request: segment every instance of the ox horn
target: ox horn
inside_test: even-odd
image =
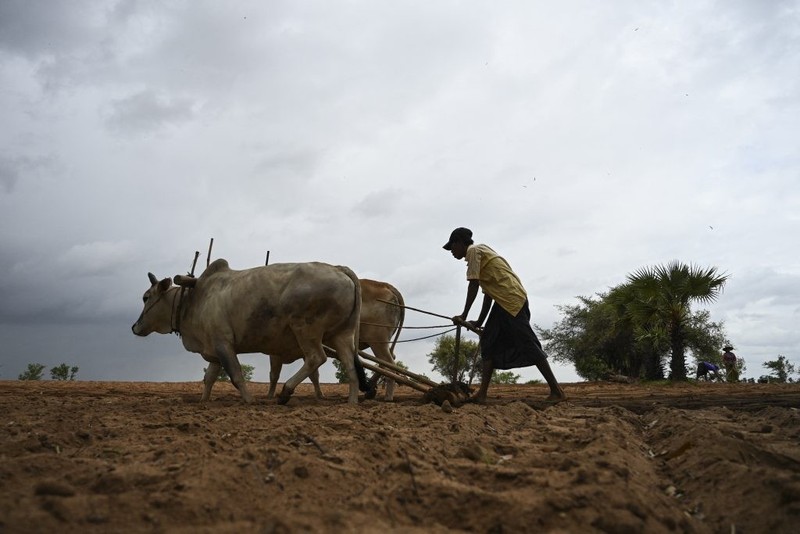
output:
[[[196,284],[197,280],[194,276],[179,275],[175,275],[173,278],[175,284],[181,287],[193,288]]]
[[[149,280],[151,283],[151,285],[155,285],[158,284],[159,281],[158,280],[153,273],[148,272],[148,276]]]

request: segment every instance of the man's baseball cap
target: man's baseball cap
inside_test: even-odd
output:
[[[453,242],[459,242],[466,243],[472,239],[472,231],[467,228],[460,227],[453,230],[447,243],[442,246],[446,250],[451,250]]]

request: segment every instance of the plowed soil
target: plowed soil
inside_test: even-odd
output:
[[[210,403],[200,404],[201,383],[37,382],[0,381],[0,532],[261,532],[265,533],[312,532],[799,532],[800,527],[800,384],[712,384],[648,385],[605,383],[564,385],[570,400],[553,406],[542,402],[547,393],[544,385],[493,386],[488,405],[467,405],[451,410],[422,402],[422,394],[400,386],[395,403],[374,400],[346,405],[346,385],[322,385],[327,398],[316,400],[309,384],[301,384],[286,407],[265,399],[266,385],[252,384],[258,403],[245,406],[230,383],[216,384]]]

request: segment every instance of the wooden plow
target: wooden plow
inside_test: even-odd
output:
[[[433,402],[441,406],[446,400],[452,406],[457,407],[469,399],[471,392],[467,385],[457,381],[458,375],[458,360],[460,335],[462,327],[481,335],[481,331],[470,324],[465,322],[457,322],[456,327],[456,339],[454,364],[451,383],[438,383],[422,375],[413,372],[394,363],[387,362],[362,351],[356,351],[362,360],[362,365],[366,369],[423,393],[426,402]],[[378,299],[380,302],[449,320],[453,318],[384,300]]]

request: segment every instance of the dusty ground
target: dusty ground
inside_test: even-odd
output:
[[[200,405],[201,383],[0,382],[0,532],[379,532],[734,532],[800,532],[800,385],[755,384],[751,385],[701,384],[647,386],[618,384],[566,384],[570,401],[554,406],[544,405],[545,385],[495,387],[488,406],[467,405],[449,413],[434,404],[421,405],[421,394],[400,387],[398,402],[369,401],[347,406],[344,386],[324,385],[328,399],[317,402],[307,384],[301,385],[287,407],[265,399],[266,385],[256,384],[257,405],[243,405],[230,384],[217,384],[211,403]]]

